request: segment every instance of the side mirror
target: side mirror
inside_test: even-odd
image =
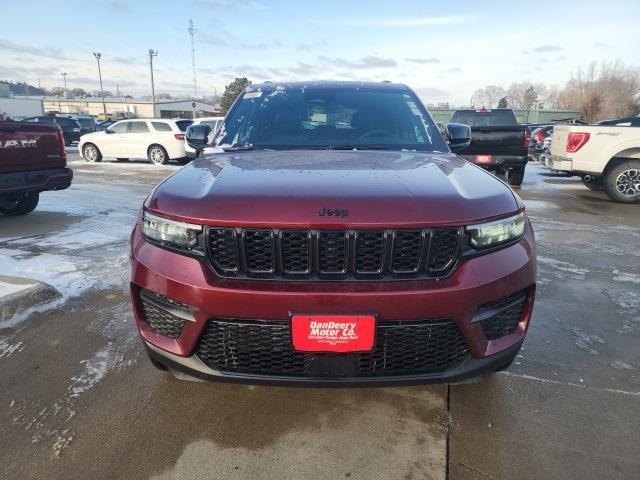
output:
[[[108,134],[113,134],[114,132],[107,127],[107,128],[104,129],[105,133]]]
[[[471,129],[468,125],[456,123],[447,123],[446,129],[448,144],[451,151],[459,151],[468,147],[471,142]]]
[[[189,126],[186,131],[186,140],[188,145],[195,150],[199,151],[206,146],[208,141],[208,137],[211,131],[211,126],[204,124],[198,124]]]

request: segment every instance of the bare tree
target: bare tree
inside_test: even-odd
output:
[[[579,68],[571,74],[570,79],[563,88],[525,81],[512,83],[506,91],[501,86],[491,85],[475,90],[472,100],[472,106],[491,108],[507,104],[511,108],[554,108],[580,111],[583,120],[590,122],[607,118],[618,118],[640,114],[640,68],[633,66],[628,66],[619,61],[614,62],[592,63],[585,68]]]
[[[473,93],[473,102],[474,106],[490,108],[496,107],[501,98],[505,97],[505,91],[502,87],[495,85],[489,85],[485,87],[477,90]]]
[[[602,119],[637,115],[640,111],[640,72],[637,67],[629,67],[620,62],[605,62],[599,65],[593,61],[586,69],[580,68],[572,73],[571,77],[564,89],[557,94],[555,105],[560,108],[570,108],[579,110],[583,120],[590,122]]]

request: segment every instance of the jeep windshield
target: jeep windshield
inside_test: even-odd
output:
[[[357,149],[396,150],[409,150],[433,152],[447,152],[448,148],[435,124],[421,103],[409,89],[340,87],[284,88],[275,86],[271,89],[249,87],[236,102],[226,118],[224,125],[215,142],[218,147],[228,151],[255,149],[319,149],[342,150]]]

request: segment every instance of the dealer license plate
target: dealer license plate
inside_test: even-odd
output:
[[[375,336],[375,317],[370,315],[293,315],[291,321],[292,344],[295,350],[306,352],[357,352],[370,351],[374,348]]]

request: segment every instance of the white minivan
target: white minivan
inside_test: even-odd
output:
[[[79,150],[84,158],[90,162],[98,162],[107,157],[123,160],[141,158],[146,158],[154,164],[165,164],[170,160],[175,160],[182,164],[187,162],[185,147],[185,131],[193,120],[148,119],[128,119],[114,123],[103,131],[83,135],[79,142]]]

